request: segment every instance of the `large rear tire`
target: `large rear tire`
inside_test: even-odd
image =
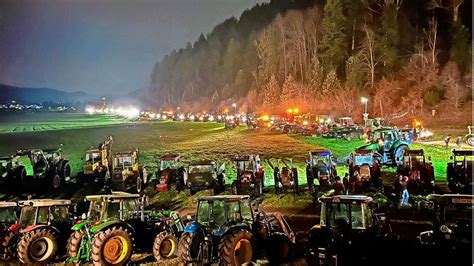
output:
[[[197,234],[195,233],[185,233],[180,237],[179,241],[178,246],[179,257],[182,263],[186,265],[190,263],[195,259],[196,259],[199,253],[199,249],[200,241],[197,241]]]
[[[0,259],[7,262],[11,260],[16,257],[16,253],[17,247],[18,242],[16,237],[17,235],[18,234],[12,231],[7,231],[1,238],[1,250]]]
[[[32,265],[41,264],[46,264],[55,258],[58,246],[56,237],[54,233],[50,230],[46,229],[40,229],[38,230],[30,231],[22,236],[19,242],[18,247],[18,255],[19,259],[22,264]]]
[[[394,152],[393,157],[393,165],[395,166],[402,165],[403,163],[403,155],[405,150],[409,150],[409,147],[405,145],[400,145],[402,146],[397,147]]]
[[[64,181],[69,181],[71,177],[71,167],[69,163],[67,162],[63,164],[61,171],[61,177],[63,180]]]
[[[132,237],[126,230],[121,227],[113,227],[97,233],[92,240],[91,249],[91,255],[92,261],[94,265],[124,265],[130,260],[132,253],[133,248]]]
[[[157,235],[154,241],[153,250],[153,254],[157,262],[164,262],[167,260],[173,259],[177,257],[178,241],[177,237],[173,234],[167,231],[163,231]]]
[[[225,235],[221,240],[219,245],[220,259],[220,265],[243,265],[241,264],[252,262],[254,255],[254,251],[252,235],[249,231],[243,230],[236,230]]]
[[[74,231],[70,236],[67,243],[66,252],[68,258],[76,258],[78,255],[79,249],[81,245],[82,238],[84,234],[84,231],[80,230],[78,231]]]

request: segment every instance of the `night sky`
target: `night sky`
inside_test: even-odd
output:
[[[47,87],[70,91],[80,90],[95,94],[123,94],[147,86],[153,65],[173,49],[184,47],[188,41],[195,41],[201,32],[209,33],[215,25],[232,16],[239,16],[242,11],[263,0],[90,0],[0,0],[0,83],[26,87]]]

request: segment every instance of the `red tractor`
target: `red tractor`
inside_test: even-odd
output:
[[[264,171],[260,163],[260,159],[259,155],[247,155],[243,156],[237,156],[233,159],[236,163],[236,168],[237,174],[236,179],[233,183],[232,186],[234,194],[241,195],[251,195],[253,194],[258,195],[262,194],[264,186]]]
[[[298,174],[297,168],[293,167],[292,159],[288,159],[289,165],[285,159],[282,159],[283,166],[280,168],[280,159],[277,160],[277,165],[275,166],[268,160],[266,161],[269,166],[274,170],[274,175],[275,193],[277,194],[281,192],[287,193],[287,189],[293,189],[297,193],[299,193],[299,189]]]
[[[176,154],[167,154],[161,156],[158,163],[158,170],[156,174],[156,183],[155,187],[157,192],[170,190],[172,188],[173,184],[178,192],[184,189],[184,183],[185,169],[183,166],[179,166],[180,160],[180,156]]]
[[[434,169],[430,157],[426,158],[423,149],[419,150],[405,150],[403,156],[403,160],[402,164],[398,166],[397,170],[397,174],[409,177],[407,187],[410,193],[419,194],[428,194],[434,191],[435,182],[434,179]]]

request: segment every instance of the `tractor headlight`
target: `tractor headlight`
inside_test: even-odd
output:
[[[449,234],[453,231],[446,225],[442,225],[441,227],[440,225],[440,231],[445,234]]]

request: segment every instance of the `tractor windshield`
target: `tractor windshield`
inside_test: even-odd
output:
[[[88,219],[91,221],[100,221],[104,202],[98,201],[91,201],[89,208],[89,210]]]
[[[237,164],[237,169],[243,171],[252,171],[252,173],[255,169],[256,168],[254,162],[252,161],[238,161]]]
[[[328,156],[323,156],[313,155],[311,159],[311,164],[315,167],[316,167],[320,168],[329,166],[330,162],[330,157]]]
[[[119,168],[123,168],[128,167],[132,165],[132,158],[129,156],[125,156],[121,157],[115,157],[114,160],[114,167]]]
[[[93,152],[91,153],[87,153],[85,158],[86,162],[90,162],[94,163],[99,160],[100,160],[101,154],[97,152]]]
[[[364,229],[364,218],[363,214],[362,205],[343,204],[329,203],[323,203],[321,214],[321,221],[323,226],[328,222],[327,226],[332,227],[337,227],[341,225],[341,223],[346,225],[350,225],[352,229]]]
[[[37,209],[36,207],[28,206],[24,206],[21,208],[20,219],[20,224],[26,226],[34,225],[35,223],[36,213]]]
[[[163,170],[168,168],[169,169],[174,169],[176,168],[176,164],[174,160],[161,160],[160,163],[160,170]]]
[[[192,165],[191,167],[190,165],[189,173],[191,174],[204,173],[208,173],[213,172],[213,166],[211,165]]]
[[[15,208],[11,207],[8,207],[4,208],[0,208],[0,223],[9,223],[7,224],[15,223],[16,221],[16,217]]]
[[[225,223],[226,219],[225,214],[224,201],[202,201],[199,203],[197,217],[197,222],[205,226],[219,226]]]

